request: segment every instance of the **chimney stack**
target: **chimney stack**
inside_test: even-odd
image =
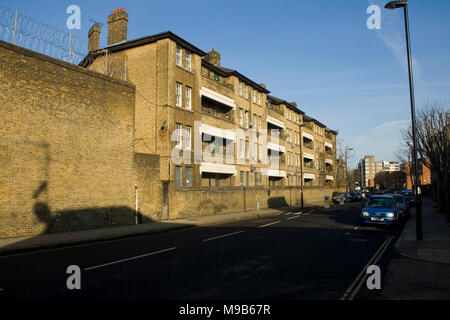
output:
[[[107,20],[108,24],[108,46],[111,45],[126,41],[127,39],[127,31],[128,15],[125,10],[125,7],[120,9],[114,10]]]
[[[221,56],[215,49],[211,49],[211,51],[205,55],[204,59],[212,64],[216,66],[220,66],[221,60]]]
[[[101,26],[98,24],[94,24],[89,31],[88,36],[89,41],[88,46],[88,51],[91,52],[99,49],[100,45],[100,40]]]
[[[290,102],[290,104],[297,108],[297,103],[295,102]]]

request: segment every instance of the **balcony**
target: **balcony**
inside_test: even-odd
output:
[[[219,118],[234,122],[234,117],[232,112],[223,112],[213,107],[207,107],[202,105],[201,109],[202,113]]]
[[[312,141],[306,142],[305,143],[305,139],[303,143],[303,144],[305,148],[307,148],[313,150],[314,150],[314,143]]]
[[[312,122],[304,122],[303,127],[307,128],[311,130],[313,130],[313,126]]]
[[[234,91],[234,87],[232,84],[228,83],[225,81],[218,75],[213,72],[204,70],[202,70],[201,76],[215,82],[216,83],[223,86],[224,87],[230,89]]]
[[[313,169],[315,169],[315,166],[313,161],[307,161],[309,162],[304,162],[304,168]]]
[[[267,103],[267,107],[272,110],[281,115],[284,116],[284,115],[281,105],[276,105],[269,103]]]

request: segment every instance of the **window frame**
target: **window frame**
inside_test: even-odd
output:
[[[182,107],[182,97],[183,89],[182,91],[183,85],[181,83],[177,82],[176,83],[176,92],[175,90],[176,106],[178,107]]]
[[[182,62],[183,50],[181,46],[177,44],[176,47],[176,65],[180,67],[182,67]]]

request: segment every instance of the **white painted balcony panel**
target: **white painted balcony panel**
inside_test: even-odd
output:
[[[205,162],[200,165],[200,174],[204,173],[217,173],[235,175],[237,174],[236,167],[233,165],[231,165],[216,163]]]
[[[308,159],[313,160],[315,159],[314,155],[306,153],[303,153],[303,157]]]
[[[308,179],[313,180],[315,179],[315,174],[312,174],[306,173],[302,176],[304,176],[304,179]]]
[[[236,136],[234,130],[232,129],[226,130],[228,129],[222,129],[212,126],[204,124],[201,124],[200,129],[200,133],[202,133],[217,137],[220,137],[228,140],[235,141],[236,141]]]
[[[269,141],[267,145],[268,149],[269,149],[277,151],[282,154],[282,153],[286,153],[286,151],[285,147],[282,146],[275,143],[270,142]]]
[[[274,118],[270,116],[267,116],[266,121],[267,119],[267,122],[272,124],[282,129],[286,128],[285,127],[284,122]]]
[[[212,90],[205,87],[200,88],[200,96],[204,96],[221,103],[230,107],[234,109],[236,108],[236,104],[234,100],[226,96]]]
[[[310,133],[303,132],[303,137],[305,137],[310,140],[314,141],[314,139],[313,135],[309,134]]]

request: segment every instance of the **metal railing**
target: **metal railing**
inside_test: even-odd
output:
[[[267,103],[267,107],[272,110],[276,112],[281,115],[284,115],[282,108],[280,106],[274,105],[270,103]]]
[[[206,71],[202,70],[201,74],[202,76],[211,80],[229,89],[234,90],[234,86],[222,80],[220,76],[216,74]]]
[[[213,108],[210,108],[202,106],[201,109],[202,112],[207,114],[210,115],[220,118],[232,121],[234,121],[234,118],[232,114],[230,113],[223,113],[219,112]]]

